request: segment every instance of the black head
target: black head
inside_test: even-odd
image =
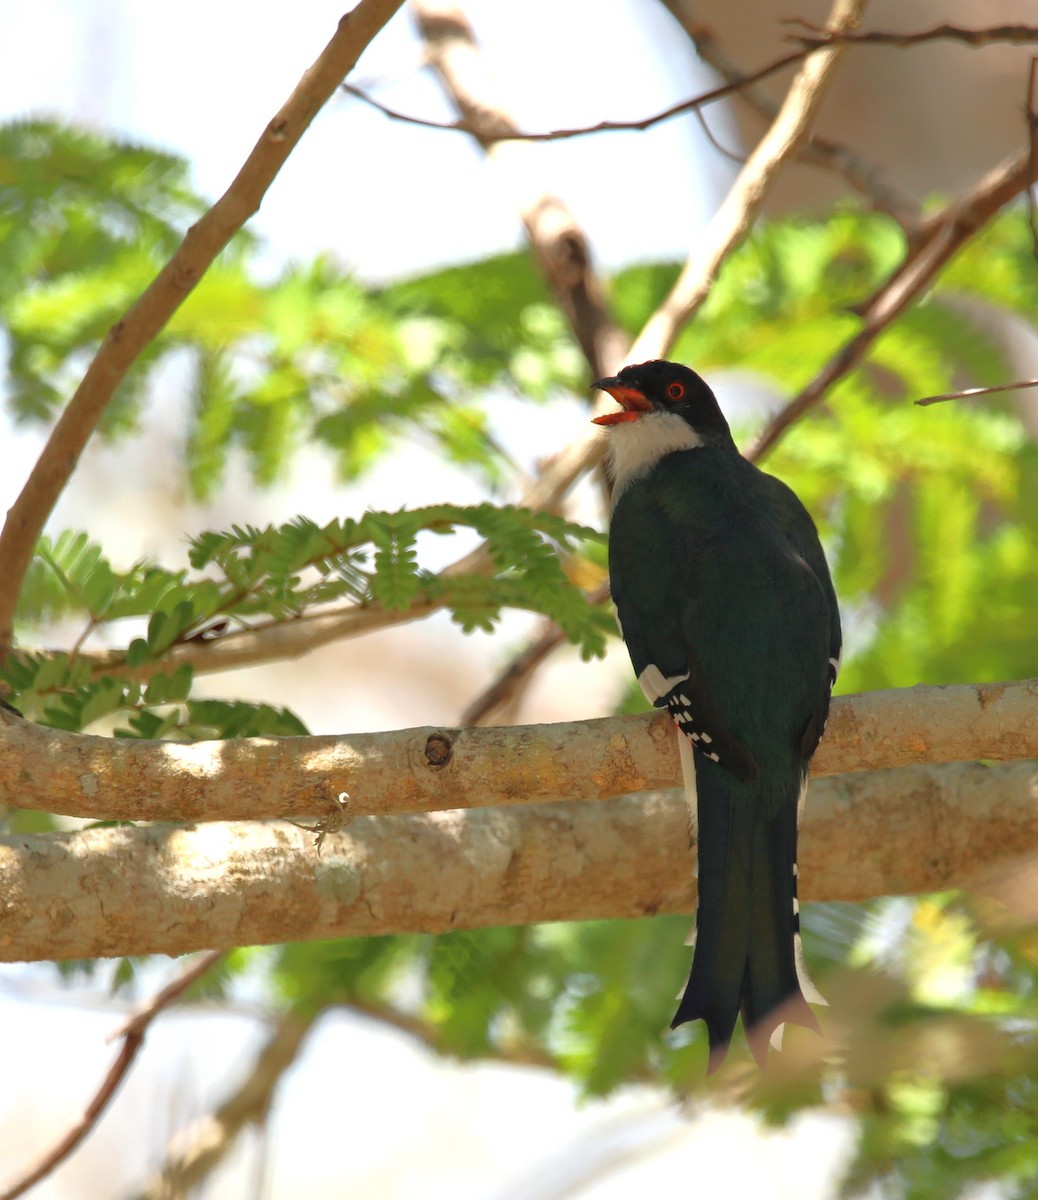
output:
[[[663,360],[652,360],[644,363],[628,365],[615,376],[596,381],[591,387],[607,391],[621,406],[621,410],[593,418],[595,423],[607,426],[643,419],[653,413],[672,413],[681,417],[702,439],[703,444],[734,445],[728,424],[711,389],[699,375],[683,365]]]

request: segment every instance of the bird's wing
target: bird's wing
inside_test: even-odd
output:
[[[775,477],[760,472],[760,480],[770,491],[770,497],[780,515],[785,533],[799,555],[815,577],[824,595],[828,617],[828,637],[829,651],[827,680],[819,689],[817,699],[801,740],[801,753],[805,760],[812,756],[825,730],[833,687],[838,675],[842,654],[842,631],[838,604],[827,561],[813,522],[800,500],[790,488]]]
[[[694,586],[683,556],[675,553],[675,546],[659,547],[652,574],[641,569],[642,564],[616,562],[616,556],[624,555],[624,550],[611,551],[611,573],[617,618],[642,690],[651,704],[668,709],[679,728],[702,753],[732,771],[739,779],[750,780],[757,775],[757,765],[744,743],[728,729],[711,695],[695,647],[686,635],[687,624],[684,607],[667,606],[666,597],[685,596],[687,605],[692,602]],[[646,546],[644,525],[642,540],[631,543],[640,558],[654,547]],[[623,544],[614,534],[612,545]]]

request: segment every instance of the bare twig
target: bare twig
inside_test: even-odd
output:
[[[277,1018],[272,1031],[253,1063],[246,1077],[212,1113],[177,1133],[172,1140],[164,1164],[139,1194],[138,1200],[183,1200],[224,1160],[245,1130],[266,1120],[277,1088],[285,1073],[296,1060],[313,1025],[313,1020],[288,1011]]]
[[[180,951],[205,946],[238,946],[320,938],[365,936],[690,911],[694,904],[694,883],[684,795],[678,788],[589,804],[560,803],[358,819],[317,858],[300,830],[251,822],[114,828],[0,839],[0,870],[7,900],[0,912],[0,959],[44,959]],[[803,899],[853,900],[966,886],[979,871],[1038,852],[1038,762],[1000,765],[950,764],[851,774],[812,782],[802,832],[800,872]],[[131,921],[105,919],[113,909],[133,914]],[[673,728],[664,732],[673,759]]]
[[[844,145],[811,132],[799,150],[799,161],[838,173],[855,190],[867,198],[873,208],[890,216],[901,224],[911,237],[919,216],[919,206],[916,200],[890,183],[876,165],[867,161]],[[769,122],[775,118],[779,107],[766,93],[749,82],[749,77],[724,52],[710,26],[701,20],[690,0],[662,0],[663,4],[682,27],[694,45],[698,57],[712,68],[727,84],[740,85],[735,97]]]
[[[929,406],[941,402],[1008,391],[1020,390],[1038,386],[1038,380],[1029,380],[1027,381],[1017,381],[1000,385],[976,387],[943,394],[930,396],[916,400],[915,404],[919,406]]]
[[[494,132],[492,140],[508,141],[545,142],[564,140],[600,133],[642,131],[730,96],[749,84],[761,81],[803,60],[809,52],[805,50],[788,54],[747,75],[739,82],[728,83],[644,118],[622,121],[605,120],[589,126],[565,127],[547,131],[520,131],[510,123],[503,124]],[[344,86],[346,92],[374,108],[388,118],[421,127],[444,132],[459,132],[480,138],[482,130],[466,117],[447,123],[430,120],[393,109],[359,88]]]
[[[816,25],[801,18],[790,18],[786,23],[811,30],[815,35],[790,34],[788,40],[796,42],[807,48],[816,48],[838,44],[884,45],[904,48],[935,40],[946,39],[972,46],[984,46],[998,43],[1027,44],[1038,42],[1038,27],[1024,24],[1006,24],[976,29],[971,29],[945,23],[927,30],[910,33],[900,33],[877,31],[848,31]]]
[[[153,997],[123,1026],[109,1040],[123,1039],[123,1045],[100,1087],[78,1123],[32,1168],[0,1194],[0,1200],[15,1200],[37,1184],[73,1153],[94,1128],[129,1070],[143,1044],[148,1027],[158,1014],[179,999],[184,992],[223,958],[224,951],[208,951],[198,956],[180,974]]]
[[[971,195],[946,207],[936,219],[927,222],[925,240],[895,271],[869,303],[861,329],[829,361],[808,385],[772,419],[747,451],[747,457],[755,461],[768,452],[794,423],[822,399],[832,385],[859,364],[874,341],[908,306],[922,294],[953,255],[1007,203],[1028,186],[1031,154],[1029,150],[1003,164],[985,177]]]
[[[613,372],[621,365],[629,340],[610,314],[601,280],[593,265],[590,246],[586,235],[562,199],[537,184],[535,164],[527,157],[508,176],[517,194],[514,199],[531,249],[549,287],[582,350],[594,379]],[[411,7],[426,44],[428,59],[461,117],[466,131],[474,137],[492,162],[503,168],[502,153],[512,158],[520,148],[501,145],[519,133],[514,121],[494,94],[492,75],[486,68],[473,29],[462,11],[445,0],[413,0]]]
[[[362,0],[342,18],[332,39],[266,129],[227,191],[185,235],[183,242],[153,282],[109,332],[55,426],[28,479],[8,513],[0,537],[0,661],[11,647],[13,612],[36,541],[110,399],[139,355],[161,330],[229,240],[257,210],[269,186],[314,117],[354,65],[365,47],[399,8],[402,0]]]

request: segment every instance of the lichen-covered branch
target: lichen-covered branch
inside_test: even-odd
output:
[[[348,813],[358,816],[516,805],[559,799],[594,800],[678,785],[679,773],[672,720],[661,712],[577,722],[494,728],[425,728],[379,733],[181,743],[98,737],[44,728],[0,710],[0,805],[96,819],[197,821],[324,816],[337,809],[340,793],[349,792]],[[816,776],[927,763],[1038,757],[1038,680],[993,684],[920,687],[840,697],[834,701],[826,736],[811,766]]]
[[[55,959],[152,953],[300,940],[645,915],[694,908],[693,864],[682,792],[672,791],[591,803],[563,803],[375,818],[359,818],[315,854],[304,834],[288,824],[218,823],[195,827],[104,827],[72,833],[0,839],[0,960]],[[846,775],[812,784],[799,856],[802,898],[859,901],[879,895],[930,891],[965,885],[992,866],[1038,852],[1038,762],[1005,765],[943,765]]]

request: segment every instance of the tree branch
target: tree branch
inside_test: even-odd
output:
[[[703,304],[725,259],[741,243],[761,209],[770,186],[785,164],[799,152],[841,57],[834,49],[819,52],[809,58],[798,72],[774,122],[749,157],[736,182],[711,222],[668,296],[646,324],[631,350],[632,361],[664,354],[671,347],[681,328]],[[861,19],[866,0],[835,0],[830,20],[831,27],[843,31],[853,30]]]
[[[0,804],[99,820],[203,821],[322,816],[338,809],[337,796],[348,791],[350,816],[381,815],[534,803],[551,800],[594,800],[678,785],[680,776],[672,723],[665,711],[579,722],[480,729],[429,728],[337,736],[241,739],[187,743],[107,738],[48,729],[0,711]],[[921,763],[1038,757],[1038,678],[1034,681],[916,688],[867,693],[834,699],[826,735],[811,765],[814,777]]]
[[[685,912],[694,908],[693,863],[683,793],[677,790],[588,804],[558,803],[474,811],[359,819],[329,839],[323,857],[313,853],[304,834],[290,826],[219,823],[188,829],[166,826],[91,829],[79,832],[0,839],[0,960],[54,959],[149,953],[301,940]],[[803,899],[854,900],[967,885],[983,869],[1038,852],[1038,765],[1034,761],[1001,766],[932,766],[846,775],[812,784],[803,830],[799,867]]]
[[[244,1079],[212,1113],[178,1132],[171,1141],[165,1162],[138,1195],[138,1200],[179,1200],[188,1196],[224,1159],[233,1148],[241,1134],[251,1125],[262,1125],[268,1114],[278,1085],[286,1072],[296,1061],[314,1022],[290,1011],[277,1017],[272,1031]]]
[[[972,46],[985,46],[997,43],[1028,44],[1038,42],[1038,27],[1024,24],[1006,24],[976,29],[970,29],[949,24],[942,24],[928,30],[911,33],[872,31],[864,32],[832,29],[816,25],[801,18],[791,18],[786,23],[812,30],[814,35],[789,34],[788,39],[811,49],[838,44],[884,45],[904,48],[939,39],[953,40]]]
[[[1032,153],[1028,150],[1005,162],[985,177],[971,195],[949,205],[924,225],[919,242],[867,305],[861,329],[829,361],[808,385],[771,420],[745,453],[754,462],[769,451],[792,424],[821,400],[834,383],[856,367],[879,335],[915,300],[929,287],[950,258],[1006,204],[1029,185]]]
[[[230,239],[258,209],[269,186],[315,116],[354,65],[363,50],[397,10],[403,0],[362,0],[341,19],[332,40],[305,74],[279,113],[273,118],[227,191],[187,233],[180,247],[141,297],[112,327],[55,426],[23,488],[8,513],[0,539],[0,661],[11,645],[14,610],[36,541],[115,390],[144,349],[160,331]]]
[[[201,955],[186,966],[174,980],[160,991],[112,1037],[123,1039],[123,1044],[117,1057],[80,1121],[33,1167],[0,1194],[0,1200],[15,1200],[40,1182],[73,1153],[94,1128],[131,1066],[143,1044],[148,1027],[160,1012],[178,1000],[184,992],[223,957],[223,952],[211,951]]]
[[[837,173],[855,190],[867,198],[872,208],[888,215],[912,234],[919,219],[919,205],[915,199],[886,181],[880,168],[864,159],[844,145],[810,132],[799,150],[799,161]],[[727,83],[740,89],[734,95],[763,119],[773,122],[779,106],[763,91],[752,84],[750,78],[724,52],[710,26],[701,20],[690,0],[660,0],[692,41],[698,57],[707,64]]]
[[[388,611],[379,604],[349,605],[288,620],[271,620],[205,640],[197,639],[176,644],[159,658],[133,667],[126,665],[126,651],[85,651],[78,655],[79,660],[90,664],[93,678],[112,673],[128,681],[146,681],[159,672],[169,673],[184,665],[190,665],[196,674],[219,672],[264,663],[301,657],[332,642],[420,620],[443,608],[446,601],[438,599],[418,602],[406,609]]]
[[[604,120],[589,126],[563,127],[546,131],[520,131],[510,120],[496,124],[489,140],[539,143],[565,140],[601,133],[640,132],[671,119],[693,112],[736,93],[749,84],[759,82],[803,60],[811,51],[794,51],[773,61],[736,82],[728,83],[643,118],[621,121]],[[394,109],[360,88],[344,85],[344,91],[392,120],[440,132],[456,132],[482,139],[491,131],[485,126],[478,126],[467,114],[455,122],[438,122]],[[453,6],[449,6],[452,13],[458,12]]]

